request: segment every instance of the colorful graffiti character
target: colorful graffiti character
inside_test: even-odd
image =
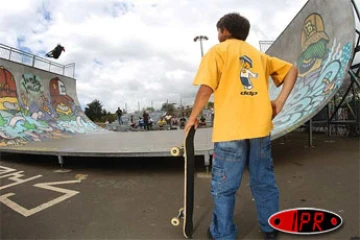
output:
[[[51,120],[51,115],[50,111],[44,111],[42,106],[48,104],[42,97],[44,94],[44,90],[42,80],[37,76],[33,74],[23,74],[21,79],[20,84],[21,99],[23,112],[25,116],[31,116],[34,120],[42,119]]]
[[[332,94],[339,88],[345,73],[345,68],[350,60],[352,51],[351,42],[339,43],[336,38],[331,39],[332,44],[331,48],[327,48],[330,39],[326,32],[322,18],[318,13],[313,13],[306,18],[301,35],[301,42],[302,52],[297,60],[297,64],[299,71],[299,76],[292,94],[289,96],[287,106],[274,120],[274,130],[271,135],[275,136],[282,131],[290,131],[298,126],[303,122],[302,120],[320,110],[328,99],[327,96]]]
[[[67,115],[71,115],[72,113],[72,107],[74,104],[74,100],[68,95],[67,94],[65,84],[57,77],[50,80],[50,94],[52,101],[52,105],[55,110],[58,114],[60,116]]]
[[[16,86],[16,83],[14,78],[12,74],[7,70],[3,67],[1,65],[0,70],[0,110],[14,110],[16,111],[20,110],[18,102]]]
[[[326,58],[328,52],[327,45],[329,41],[329,37],[325,31],[324,23],[322,17],[318,13],[314,13],[306,18],[302,31],[301,39],[301,43],[302,51],[298,59],[297,64],[299,71],[299,75],[300,77],[304,76],[308,73],[312,72],[320,67],[324,58]]]

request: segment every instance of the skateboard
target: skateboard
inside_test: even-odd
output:
[[[185,138],[184,144],[180,146],[174,147],[171,150],[171,156],[179,156],[183,155],[184,159],[184,203],[183,207],[179,209],[177,216],[171,219],[171,224],[174,226],[180,226],[180,219],[183,219],[183,235],[187,238],[191,238],[193,231],[193,216],[194,194],[194,174],[195,166],[194,145],[194,141],[195,129],[193,125]]]

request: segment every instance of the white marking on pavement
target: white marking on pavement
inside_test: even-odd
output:
[[[54,172],[59,173],[65,173],[73,171],[70,169],[57,169],[59,170],[55,170]]]
[[[1,166],[0,167],[0,175],[1,175],[11,172],[16,171],[16,169],[12,169],[7,167]]]
[[[31,209],[27,209],[21,206],[8,198],[12,196],[16,194],[14,193],[8,193],[1,196],[0,197],[0,202],[1,202],[13,210],[26,217],[30,216],[36,213],[44,210],[65,200],[79,193],[78,191],[70,190],[51,186],[53,185],[70,184],[75,183],[79,183],[82,181],[80,180],[71,180],[67,181],[54,182],[46,183],[40,183],[33,185],[36,187],[66,194],[52,200],[42,204],[36,207]]]
[[[40,177],[42,177],[42,175],[39,175],[25,179],[19,179],[24,176],[24,174],[20,174],[24,172],[25,171],[21,171],[13,173],[12,173],[5,175],[0,176],[0,179],[4,178],[8,178],[10,180],[15,182],[4,186],[0,186],[0,190],[1,190],[14,186],[30,181]]]

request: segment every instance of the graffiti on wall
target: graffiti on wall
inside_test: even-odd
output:
[[[301,35],[301,51],[297,60],[296,64],[299,71],[299,76],[292,92],[289,97],[283,110],[274,120],[274,129],[272,133],[274,136],[283,132],[289,132],[293,130],[303,123],[305,119],[319,111],[339,87],[340,87],[345,74],[345,69],[351,58],[352,47],[350,42],[346,43],[337,42],[335,37],[331,43],[330,38],[326,31],[323,19],[319,13],[313,13],[306,18],[303,24]],[[271,99],[275,99],[282,90],[272,85],[270,91]]]
[[[40,77],[30,73],[26,73],[22,74],[20,79],[15,79],[12,73],[0,65],[0,146],[22,145],[32,141],[43,141],[47,139],[59,139],[70,136],[76,133],[83,133],[96,129],[96,125],[88,119],[81,110],[80,106],[76,105],[74,100],[66,93],[66,85],[58,78],[50,79],[50,93],[44,92],[44,81]]]

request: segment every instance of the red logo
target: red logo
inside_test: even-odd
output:
[[[268,222],[273,228],[278,230],[284,232],[292,234],[302,234],[306,235],[319,234],[328,232],[333,231],[341,226],[343,222],[342,218],[338,215],[332,212],[326,210],[313,208],[297,208],[281,211],[274,214],[269,218]]]

